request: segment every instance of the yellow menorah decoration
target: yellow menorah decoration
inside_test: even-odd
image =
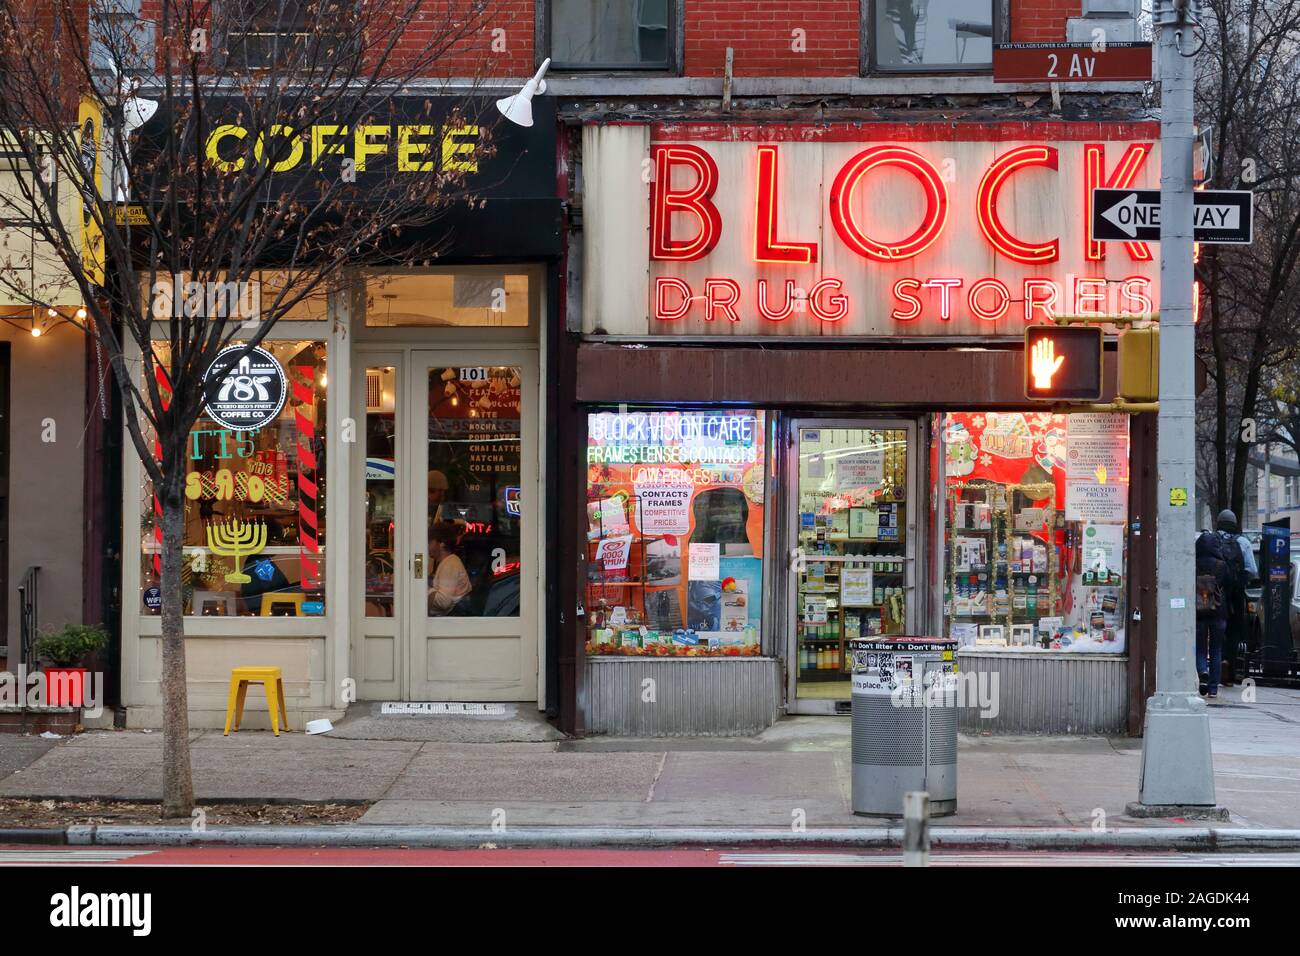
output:
[[[242,558],[247,555],[258,553],[266,547],[267,531],[265,524],[233,518],[224,523],[214,522],[208,525],[206,530],[208,546],[214,554],[233,558],[233,573],[225,575],[225,582],[241,584],[249,583],[252,579],[242,572]]]

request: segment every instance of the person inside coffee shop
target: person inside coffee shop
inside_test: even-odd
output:
[[[440,521],[431,529],[429,549],[431,565],[428,599],[429,616],[445,616],[451,614],[459,602],[471,592],[471,586],[467,572],[459,554],[459,530],[454,522]]]

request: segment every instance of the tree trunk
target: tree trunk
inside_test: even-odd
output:
[[[162,816],[166,818],[189,818],[194,804],[190,756],[181,570],[183,557],[184,501],[178,482],[169,481],[162,493],[162,573],[161,580],[162,602],[162,679],[164,750],[163,755],[163,793]]]

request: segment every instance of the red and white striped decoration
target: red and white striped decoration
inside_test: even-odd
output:
[[[297,432],[298,473],[297,478],[300,554],[302,587],[304,591],[320,588],[320,549],[318,519],[318,464],[314,446],[316,431],[316,417],[315,396],[313,387],[315,372],[314,366],[292,366],[291,380],[295,405],[295,421]],[[304,413],[309,409],[311,417]]]
[[[157,549],[153,557],[153,566],[161,585],[161,556],[163,532],[162,527],[163,511],[159,497],[155,493],[153,497],[154,523],[153,535]],[[163,412],[169,408],[172,391],[166,372],[155,360],[155,379],[160,393]],[[162,449],[160,440],[155,430],[154,449],[155,459],[162,461]]]

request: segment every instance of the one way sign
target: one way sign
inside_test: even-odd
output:
[[[1093,190],[1091,229],[1093,239],[1101,241],[1159,241],[1161,232],[1160,213],[1160,192],[1156,190],[1132,190],[1099,188]],[[1194,237],[1197,242],[1249,244],[1253,237],[1253,194],[1249,191],[1198,191],[1194,193]]]

